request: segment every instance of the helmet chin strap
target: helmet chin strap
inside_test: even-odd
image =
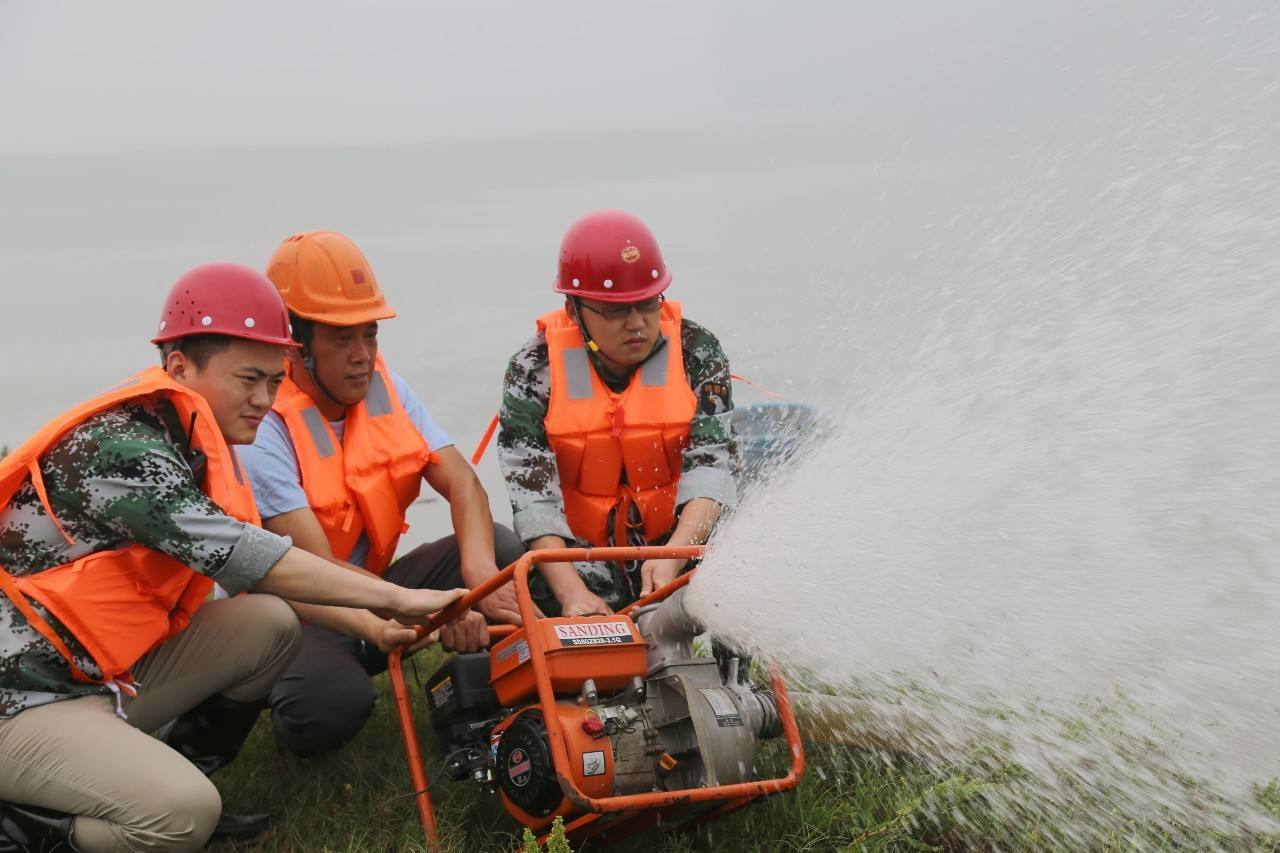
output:
[[[315,362],[314,357],[310,352],[308,347],[303,347],[301,362],[314,386],[318,389],[335,404],[345,409],[348,405],[339,400],[331,393],[320,379],[315,369]]]
[[[599,353],[600,348],[590,335],[587,329],[581,313],[579,297],[570,297],[570,303],[573,308],[573,315],[588,349],[595,353]]]

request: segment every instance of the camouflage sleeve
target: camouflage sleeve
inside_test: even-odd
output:
[[[539,333],[512,357],[505,375],[497,445],[499,462],[512,506],[514,530],[523,542],[528,542],[546,535],[558,535],[570,541],[572,537],[565,514],[555,456],[547,437],[544,423],[550,396],[549,360],[545,339]]]
[[[685,318],[682,322],[681,338],[686,375],[699,405],[691,426],[690,445],[684,452],[681,478],[677,490],[677,504],[682,505],[694,498],[709,498],[728,510],[736,506],[737,496],[735,473],[738,466],[738,447],[731,429],[733,407],[731,378],[728,360],[717,338],[703,327]]]
[[[100,537],[141,544],[175,558],[197,572],[216,579],[231,595],[253,586],[283,555],[292,544],[286,539],[230,517],[196,486],[191,469],[150,406],[125,406],[86,421],[61,440],[42,460],[42,468],[53,502],[72,508],[68,516],[79,516],[81,523],[97,526]]]

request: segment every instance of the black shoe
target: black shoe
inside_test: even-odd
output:
[[[56,851],[72,851],[70,839],[74,815],[34,806],[22,805],[0,800],[0,853],[52,853]]]
[[[271,829],[273,825],[273,818],[270,814],[240,815],[229,814],[224,812],[220,817],[211,836],[212,839],[246,841],[256,838]]]
[[[235,759],[266,704],[265,700],[243,702],[216,695],[207,699],[178,718],[163,738],[163,742],[183,755],[208,777]]]

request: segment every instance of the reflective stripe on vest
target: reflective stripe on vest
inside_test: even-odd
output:
[[[593,369],[590,363],[586,346],[575,347],[565,347],[562,351],[568,398],[572,400],[587,399],[593,397],[593,389],[591,377]]]
[[[391,393],[383,371],[375,371],[370,381],[370,385],[365,399],[363,402],[369,417],[380,417],[392,414]]]
[[[697,402],[684,370],[679,302],[665,302],[659,320],[659,329],[668,341],[663,351],[643,364],[624,391],[612,392],[592,367],[577,323],[562,309],[543,316],[537,323],[547,340],[552,392],[545,418],[548,439],[556,456],[567,520],[575,536],[596,545],[623,544],[630,505],[635,504],[643,523],[645,541],[657,541],[674,527],[676,490]],[[614,530],[609,530],[609,514],[615,514]]]
[[[288,377],[281,386],[273,408],[283,419],[297,454],[303,490],[336,558],[347,561],[363,533],[368,539],[369,549],[364,568],[380,575],[393,558],[400,536],[406,530],[405,513],[420,491],[424,468],[437,459],[401,405],[384,361],[379,355],[365,400],[347,410],[343,439],[339,442],[328,422],[313,400]]]
[[[302,410],[302,416],[308,430],[309,435],[316,452],[320,459],[326,459],[332,456],[335,452],[332,432],[324,416],[316,406],[312,405]]]
[[[124,548],[95,552],[69,563],[17,578],[0,567],[0,588],[68,663],[76,680],[84,682],[122,680],[140,657],[184,628],[212,588],[212,581],[163,553],[135,544]],[[158,366],[144,371],[50,422],[26,443],[0,461],[0,506],[6,506],[29,477],[51,519],[61,528],[45,492],[39,470],[40,457],[70,431],[90,417],[136,397],[160,394],[176,407],[181,424],[194,423],[192,447],[201,451],[207,460],[202,491],[231,516],[258,525],[252,494],[241,473],[233,449],[228,447],[204,398],[175,383]],[[75,663],[72,653],[52,625],[30,606],[33,600],[38,602],[75,636],[103,673],[101,680],[88,677]]]
[[[648,387],[660,387],[665,385],[667,380],[669,359],[657,358],[645,362],[641,368],[641,384]],[[685,387],[689,387],[686,380]]]

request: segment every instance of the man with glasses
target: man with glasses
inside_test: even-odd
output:
[[[703,543],[721,513],[736,503],[734,472],[736,453],[730,429],[732,410],[729,365],[717,339],[706,329],[682,317],[679,303],[663,300],[671,278],[652,233],[636,218],[618,210],[588,213],[572,225],[563,239],[554,291],[565,296],[564,306],[539,318],[536,334],[511,360],[505,378],[498,442],[500,463],[512,503],[516,532],[531,550],[593,546]],[[543,563],[531,585],[538,605],[548,615],[607,614],[675,578],[686,566],[683,560],[649,560],[641,564]]]

